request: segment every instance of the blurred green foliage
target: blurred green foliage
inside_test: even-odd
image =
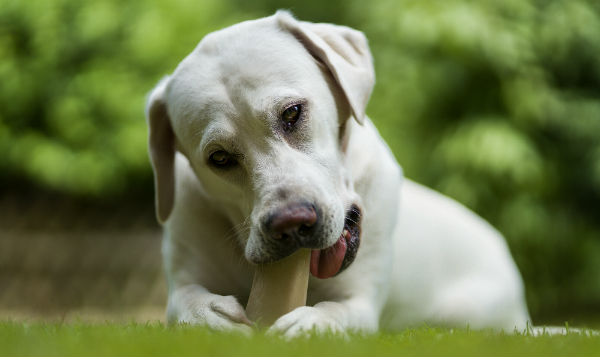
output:
[[[185,0],[81,0],[39,0],[35,1],[1,0],[0,5],[0,182],[11,183],[22,181],[70,194],[97,197],[121,195],[141,187],[150,188],[152,175],[146,152],[146,128],[143,114],[144,96],[162,76],[172,71],[205,34],[241,20],[270,15],[278,8],[290,8],[301,20],[331,22],[352,26],[366,32],[374,56],[378,82],[367,110],[410,177],[455,198],[484,216],[505,234],[526,282],[529,306],[535,317],[559,311],[582,311],[600,307],[600,67],[600,3],[594,0],[490,0],[484,1],[450,0],[299,1]]]
[[[219,0],[135,1],[104,0],[100,1],[41,0],[37,1],[1,0],[0,5],[0,164],[1,179],[24,180],[70,194],[99,197],[124,192],[137,186],[139,181],[151,183],[151,171],[146,151],[147,131],[143,113],[145,95],[162,76],[172,71],[178,62],[189,53],[206,33],[236,22],[242,18],[231,15],[231,8]]]

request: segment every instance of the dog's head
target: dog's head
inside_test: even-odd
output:
[[[289,13],[281,11],[271,17],[241,23],[206,36],[189,56],[182,61],[172,76],[165,78],[150,95],[147,112],[150,129],[149,147],[156,180],[157,214],[161,223],[167,220],[174,204],[174,157],[177,150],[185,155],[207,195],[240,217],[249,217],[233,223],[249,226],[240,237],[247,260],[253,263],[269,263],[286,257],[301,247],[312,249],[311,270],[314,276],[325,278],[335,275],[351,263],[358,247],[360,235],[361,202],[353,187],[352,172],[346,152],[352,117],[361,125],[374,80],[371,57],[364,34],[346,27],[297,21]]]

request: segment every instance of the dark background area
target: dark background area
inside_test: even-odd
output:
[[[535,324],[600,325],[600,4],[593,0],[397,1],[393,0],[355,1],[132,0],[52,0],[12,1],[0,1],[0,316],[27,318],[46,317],[68,319],[74,313],[95,312],[100,321],[106,316],[128,316],[144,307],[160,313],[166,297],[160,259],[160,230],[154,219],[152,173],[146,150],[147,130],[143,112],[145,97],[162,76],[171,72],[205,34],[240,21],[269,15],[279,8],[289,9],[301,20],[342,24],[361,30],[369,37],[378,79],[367,112],[389,144],[408,177],[451,196],[486,218],[505,235],[527,286],[527,300]]]

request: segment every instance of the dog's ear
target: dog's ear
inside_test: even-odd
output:
[[[168,218],[173,207],[174,201],[175,180],[174,173],[175,145],[175,138],[168,115],[166,103],[164,98],[166,86],[168,81],[168,77],[160,82],[150,95],[146,109],[146,113],[149,130],[149,149],[150,157],[154,172],[155,178],[156,211],[159,222],[164,223]]]
[[[352,114],[357,121],[362,124],[365,116],[365,111],[375,80],[373,64],[371,55],[366,38],[363,33],[347,27],[328,24],[316,24],[297,21],[289,12],[279,10],[275,16],[282,28],[292,33],[307,49],[313,55],[323,62],[329,69],[344,93],[349,103]]]

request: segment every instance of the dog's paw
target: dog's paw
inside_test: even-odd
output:
[[[324,309],[317,307],[308,307],[300,307],[289,313],[279,318],[269,329],[267,333],[271,335],[280,335],[287,339],[305,336],[313,333],[321,335],[324,334],[331,334],[338,337],[347,338],[347,334],[344,328],[333,317],[329,312]]]
[[[181,324],[188,324],[204,326],[214,330],[228,332],[241,333],[248,336],[252,335],[254,324],[248,319],[243,308],[233,296],[222,296],[214,295],[209,300],[189,302],[188,306],[181,313],[177,321]]]

